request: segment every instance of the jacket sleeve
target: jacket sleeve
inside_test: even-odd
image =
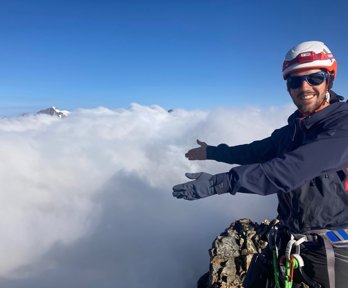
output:
[[[275,157],[278,144],[282,135],[284,135],[284,130],[289,128],[286,125],[285,127],[275,130],[270,137],[247,144],[240,145],[234,146],[229,146],[225,144],[221,144],[216,147],[214,146],[207,146],[207,159],[214,160],[231,164],[245,165],[249,164],[265,162]]]
[[[239,191],[264,195],[273,194],[279,192],[289,192],[299,187],[317,176],[329,171],[336,171],[343,168],[348,167],[348,121],[344,122],[340,126],[330,130],[326,130],[321,133],[312,141],[290,152],[284,154],[280,157],[274,158],[266,162],[239,166],[231,169],[229,173],[230,189],[230,193],[234,194]]]

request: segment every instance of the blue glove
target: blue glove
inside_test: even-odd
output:
[[[177,198],[182,198],[186,200],[194,200],[210,196],[216,194],[220,194],[228,192],[232,190],[230,184],[230,178],[228,173],[224,173],[213,175],[203,172],[198,173],[186,173],[185,176],[190,179],[195,180],[186,183],[175,185],[173,188],[173,196]]]

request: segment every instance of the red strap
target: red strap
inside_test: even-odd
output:
[[[345,168],[345,169],[347,173],[346,178],[344,184],[345,189],[348,193],[348,168]]]

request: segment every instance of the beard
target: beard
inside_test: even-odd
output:
[[[309,115],[314,113],[318,111],[327,106],[326,97],[326,92],[318,93],[311,91],[304,91],[292,97],[294,103],[297,107],[300,112],[305,115]]]

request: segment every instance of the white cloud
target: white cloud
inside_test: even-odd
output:
[[[248,195],[230,196],[226,195],[190,202],[174,199],[171,195],[171,187],[185,180],[184,171],[204,171],[215,173],[229,170],[229,166],[211,161],[191,162],[184,158],[184,153],[194,146],[197,138],[214,145],[224,142],[232,145],[247,142],[267,136],[276,128],[284,124],[292,107],[262,109],[248,108],[243,111],[231,108],[208,111],[192,111],[178,110],[170,113],[158,106],[147,107],[134,104],[128,109],[111,110],[104,108],[75,110],[68,118],[60,119],[44,115],[13,118],[0,120],[0,151],[1,155],[0,176],[1,189],[0,194],[0,253],[3,260],[0,264],[0,287],[98,287],[162,287],[192,287],[200,274],[208,269],[208,250],[215,237],[231,222],[240,217],[249,217],[258,221],[275,215],[275,199]],[[259,209],[248,210],[250,204]]]

